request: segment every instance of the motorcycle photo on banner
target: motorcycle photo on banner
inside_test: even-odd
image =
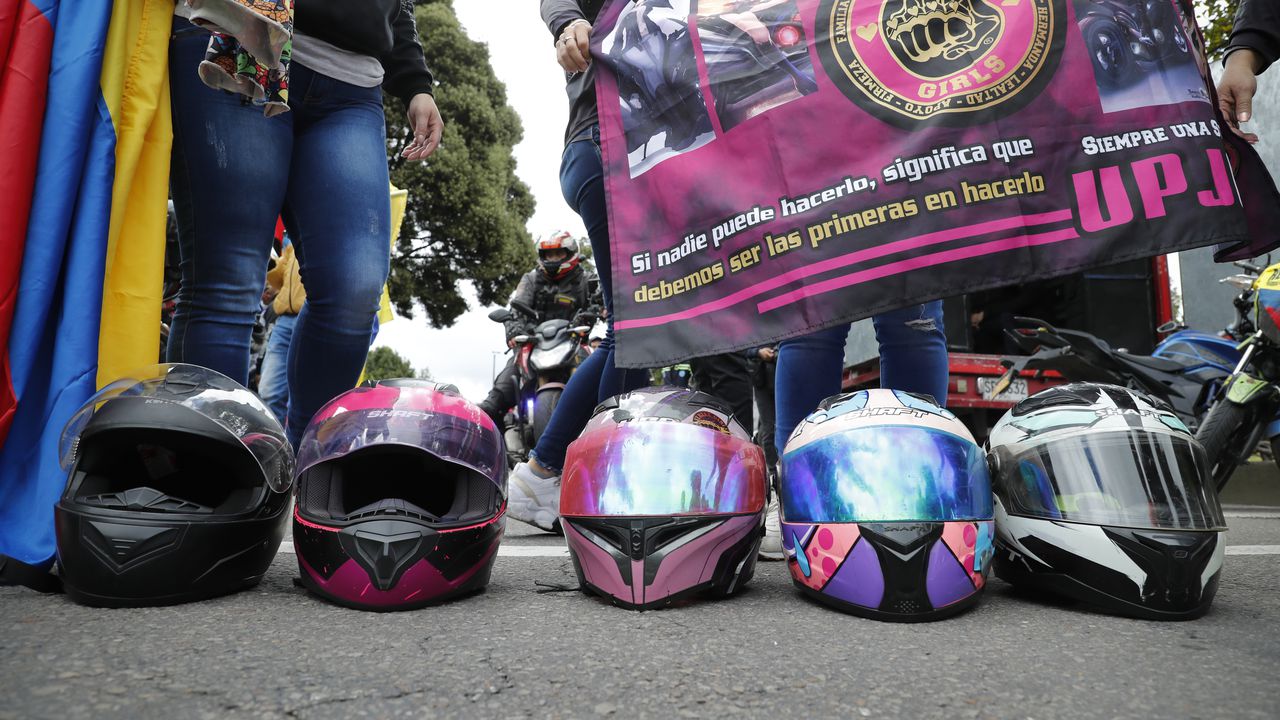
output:
[[[1280,226],[1280,194],[1252,147],[1227,130],[1218,110],[1190,0],[614,0],[602,10],[592,34],[613,262],[618,364],[627,367],[661,367],[694,357],[763,345],[923,301],[1074,273],[1090,268],[1215,244],[1220,259],[1253,258],[1277,244],[1265,229]]]

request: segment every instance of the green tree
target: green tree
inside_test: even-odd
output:
[[[1194,0],[1198,23],[1204,36],[1206,45],[1206,51],[1211,58],[1218,58],[1228,41],[1235,14],[1239,4],[1239,0]]]
[[[402,102],[392,98],[386,100],[387,146],[393,183],[409,191],[406,215],[393,252],[389,282],[390,295],[398,314],[409,318],[420,305],[433,327],[451,325],[468,307],[459,289],[463,280],[473,282],[481,304],[505,302],[522,273],[534,263],[532,239],[524,227],[534,210],[534,200],[528,187],[516,177],[512,149],[522,136],[521,120],[507,103],[505,87],[493,72],[486,45],[469,39],[457,20],[451,0],[418,0],[415,13],[428,63],[439,83],[434,96],[446,126],[440,147],[426,162],[407,162],[399,157],[410,136]]]
[[[415,378],[415,371],[409,361],[391,348],[386,346],[379,346],[371,351],[367,358],[365,366],[365,381],[375,381],[396,378]]]

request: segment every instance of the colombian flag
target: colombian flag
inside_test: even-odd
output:
[[[174,0],[0,0],[0,159],[0,425],[0,553],[31,564],[48,563],[55,551],[52,510],[66,479],[59,466],[58,440],[64,423],[101,383],[157,360],[167,187],[171,141],[167,52]]]

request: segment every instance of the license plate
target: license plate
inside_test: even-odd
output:
[[[1027,398],[1029,393],[1026,379],[1014,378],[1006,389],[997,396],[993,398],[988,397],[989,393],[995,388],[1000,378],[983,377],[977,379],[977,386],[984,399],[990,399],[1013,402],[1018,402]]]

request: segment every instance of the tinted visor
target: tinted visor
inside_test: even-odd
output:
[[[765,459],[760,447],[725,433],[680,422],[634,421],[587,432],[571,445],[562,479],[560,513],[567,516],[662,516],[706,513],[737,514],[761,512],[765,499]]]
[[[941,431],[923,427],[884,426],[857,429],[829,435],[783,455],[780,493],[783,518],[788,522],[835,523],[901,521],[940,522],[960,520],[990,520],[993,516],[992,492],[985,457],[975,442]]]
[[[1196,530],[1225,529],[1225,521],[1215,492],[1204,482],[1209,476],[1202,448],[1189,437],[1162,433],[1120,431],[1104,433],[1084,433],[1046,443],[1012,458],[999,457],[996,485],[1009,514],[1046,519],[1138,528]]]
[[[284,492],[291,486],[293,477],[293,455],[280,423],[256,395],[233,380],[213,370],[189,364],[160,364],[141,369],[102,388],[77,411],[64,427],[59,443],[60,463],[65,470],[75,462],[80,435],[92,419],[109,401],[125,398],[141,398],[150,403],[165,403],[186,408],[207,418],[226,430],[228,439],[237,441],[250,451],[261,470],[268,486],[275,492]]]
[[[302,472],[320,463],[340,458],[363,448],[390,444],[423,450],[439,458],[477,471],[506,495],[506,469],[502,442],[495,429],[472,418],[441,411],[404,408],[372,408],[343,411],[311,426],[300,444],[298,455],[298,469]]]

